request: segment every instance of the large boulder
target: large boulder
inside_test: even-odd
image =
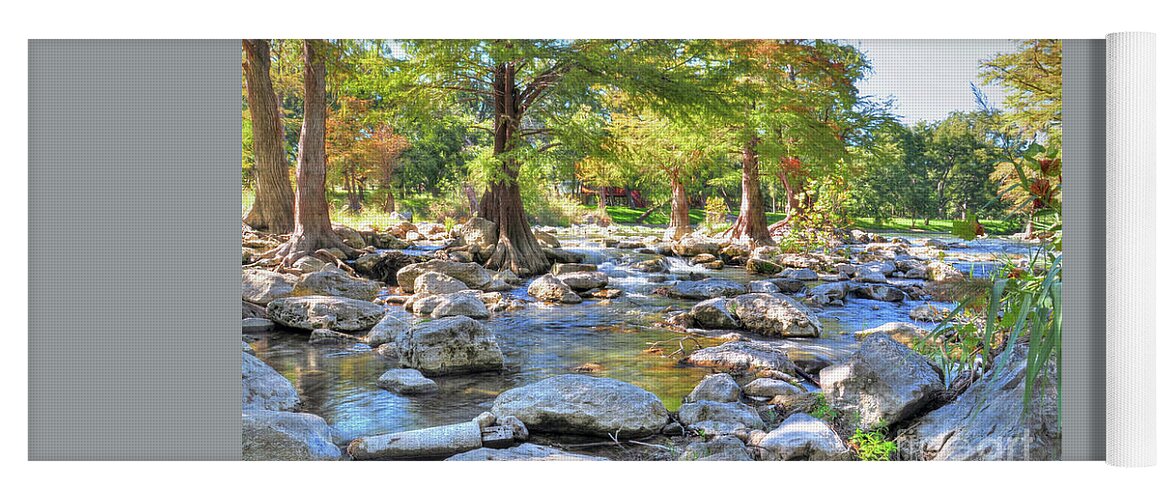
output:
[[[537,240],[539,244],[552,248],[560,248],[561,246],[560,242],[550,233],[540,230],[533,230],[533,235]]]
[[[396,317],[388,313],[373,327],[372,327],[363,341],[374,349],[382,345],[395,342],[396,338],[411,327],[411,321]]]
[[[498,418],[514,416],[521,420],[530,431],[547,433],[604,436],[615,435],[621,438],[641,437],[657,433],[668,422],[668,414],[664,405],[654,394],[628,383],[611,379],[572,374],[552,377],[533,384],[508,390],[496,398],[492,411]]]
[[[944,389],[942,371],[927,358],[884,334],[872,334],[863,341],[858,350],[844,363],[827,367],[820,372],[820,382],[828,403],[850,415],[857,414],[857,419],[848,423],[859,428],[870,428],[880,425],[894,425],[913,415],[939,395]]]
[[[735,329],[741,327],[741,322],[735,315],[730,312],[729,305],[730,299],[723,297],[718,297],[702,301],[693,306],[690,312],[692,318],[699,327],[710,329]]]
[[[265,270],[255,269],[247,269],[242,272],[242,299],[247,302],[256,304],[265,305],[276,299],[291,296],[297,281],[297,277]]]
[[[359,231],[349,227],[337,224],[333,224],[332,228],[335,234],[347,245],[354,248],[363,248],[367,246],[367,243]]]
[[[465,316],[455,316],[428,321],[415,325],[401,334],[396,341],[402,366],[414,368],[428,375],[440,375],[489,371],[499,371],[503,369],[503,354],[493,334],[477,321]]]
[[[849,452],[839,436],[824,422],[804,413],[796,413],[785,419],[780,426],[767,434],[756,444],[764,460],[844,460],[849,458]]]
[[[415,279],[420,275],[429,271],[444,274],[463,282],[467,287],[475,289],[482,289],[492,282],[492,274],[478,264],[469,262],[465,263],[436,259],[420,263],[408,265],[400,269],[396,275],[398,283],[405,292],[413,293]]]
[[[455,293],[457,294],[441,295],[430,313],[431,318],[440,318],[456,316],[466,316],[475,319],[487,319],[490,315],[488,309],[482,300],[478,297],[471,294]]]
[[[545,275],[538,278],[531,283],[527,290],[530,295],[535,298],[546,302],[565,303],[573,304],[582,302],[581,297],[575,293],[571,287],[553,275]]]
[[[366,301],[373,301],[381,287],[376,281],[351,277],[345,272],[334,266],[326,266],[322,270],[305,274],[294,288],[293,295],[337,296]]]
[[[697,350],[682,359],[682,363],[710,368],[723,372],[758,372],[765,371],[786,373],[790,375],[796,375],[796,368],[784,350],[771,344],[763,342],[728,342],[721,345]]]
[[[740,400],[741,389],[732,376],[725,373],[719,373],[706,376],[700,382],[685,399],[685,402],[709,401],[720,402],[735,402]]]
[[[364,330],[373,327],[384,315],[386,310],[381,306],[370,302],[341,297],[317,296],[305,296],[276,299],[268,304],[267,315],[274,322],[289,327],[307,330],[323,328],[344,331]]]
[[[1057,422],[1060,413],[1056,363],[1050,362],[1041,372],[1026,412],[1024,395],[1028,346],[1019,345],[1000,356],[1008,356],[1003,370],[990,373],[974,383],[955,400],[917,419],[899,433],[896,440],[900,457],[906,460],[1011,460],[1017,461],[1058,460],[1061,456],[1061,430]]]
[[[755,409],[745,404],[738,402],[697,401],[693,403],[686,403],[680,406],[678,413],[679,422],[690,430],[700,432],[706,435],[724,435],[765,428],[765,424]]]
[[[312,414],[254,409],[244,409],[242,413],[242,459],[268,461],[338,460],[342,458],[342,453],[334,443],[332,430],[322,418]]]
[[[745,329],[761,335],[781,337],[820,337],[822,327],[818,319],[804,306],[790,297],[780,294],[758,294],[739,295],[731,301],[732,311],[739,319]]]
[[[744,285],[728,279],[712,278],[707,278],[702,280],[690,281],[681,281],[666,290],[668,295],[677,298],[697,300],[704,300],[716,297],[732,297],[746,293],[747,289]]]
[[[457,292],[468,289],[467,285],[461,281],[444,274],[432,271],[428,271],[415,278],[413,288],[416,295],[431,295],[448,294]]]
[[[575,272],[563,273],[556,276],[556,277],[576,292],[580,292],[597,288],[604,288],[608,283],[608,278],[605,273],[596,271],[588,272]]]
[[[473,217],[464,223],[458,232],[459,237],[462,239],[463,244],[470,246],[474,246],[479,249],[485,249],[496,244],[498,239],[498,231],[496,223],[480,217]]]
[[[709,240],[694,233],[692,233],[673,243],[671,247],[672,251],[677,255],[683,257],[690,257],[702,254],[715,254],[719,252],[719,244],[717,241]]]
[[[451,456],[445,460],[449,461],[606,461],[606,458],[568,452],[557,448],[529,443],[524,443],[517,446],[503,449],[481,448]]]
[[[242,409],[252,409],[282,411],[293,409],[300,403],[300,399],[295,388],[290,381],[255,356],[246,352],[242,352]]]

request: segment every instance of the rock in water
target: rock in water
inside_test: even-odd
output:
[[[533,297],[543,301],[574,304],[582,302],[581,297],[574,292],[569,286],[556,277],[551,275],[544,275],[532,282],[528,288],[528,293]]]
[[[864,340],[858,350],[845,363],[827,367],[820,372],[820,381],[827,400],[834,407],[840,409],[847,414],[858,412],[857,425],[862,428],[870,428],[879,424],[892,425],[899,423],[919,410],[944,390],[941,370],[926,357],[912,350],[885,334],[872,334]]]
[[[732,297],[746,293],[748,289],[743,285],[731,280],[715,278],[708,278],[703,280],[693,281],[682,281],[667,290],[668,295],[678,298],[697,300],[704,300],[717,297]]]
[[[745,267],[747,271],[754,274],[773,275],[781,272],[783,268],[781,265],[771,261],[757,258],[751,258],[747,260]]]
[[[553,447],[525,443],[515,447],[502,449],[481,448],[451,456],[445,460],[449,461],[607,461],[605,458],[567,452]]]
[[[771,399],[777,396],[789,396],[798,394],[805,392],[804,389],[779,379],[765,378],[758,378],[744,386],[743,390],[746,395]]]
[[[489,312],[482,300],[475,296],[468,294],[452,294],[442,296],[436,304],[430,314],[432,318],[439,318],[455,316],[465,316],[476,319],[484,319],[490,317]]]
[[[499,371],[503,369],[503,354],[493,334],[479,322],[465,316],[455,316],[420,323],[407,330],[396,340],[402,365],[409,368],[415,368],[428,375],[441,375],[490,371]]]
[[[747,330],[761,335],[783,337],[818,337],[822,329],[820,322],[807,308],[791,298],[780,294],[744,294],[732,300],[733,311]]]
[[[411,369],[392,369],[383,373],[378,380],[378,386],[389,391],[405,395],[422,394],[437,392],[439,388],[437,383],[423,376],[423,374],[417,370]]]
[[[299,404],[300,400],[295,388],[291,382],[255,356],[242,351],[242,408],[279,411],[290,410]]]
[[[341,452],[333,443],[331,429],[322,418],[312,414],[252,409],[245,409],[242,413],[242,460],[339,460],[342,456]]]
[[[295,276],[282,274],[270,271],[257,269],[247,269],[242,272],[242,300],[255,304],[266,305],[276,299],[291,296],[297,280]]]
[[[597,271],[597,265],[593,264],[571,263],[554,263],[550,272],[550,273],[556,276],[564,274],[582,272],[592,272]]]
[[[321,270],[304,275],[294,288],[294,295],[331,296],[336,296],[365,301],[370,301],[375,298],[380,288],[379,284],[375,281],[352,277],[334,266],[327,266]]]
[[[1000,354],[1009,357],[1002,371],[989,373],[973,384],[955,400],[917,419],[900,432],[896,440],[900,457],[906,460],[1057,460],[1061,458],[1061,430],[1058,424],[1059,406],[1056,379],[1058,367],[1053,361],[1048,364],[1037,381],[1028,411],[1024,409],[1027,345],[1019,344],[1009,352]]]
[[[741,389],[732,376],[724,373],[705,376],[700,382],[685,399],[686,402],[708,401],[723,402],[732,402],[739,401]]]
[[[765,424],[755,409],[745,404],[738,402],[727,402],[700,401],[693,403],[686,403],[680,406],[678,413],[679,421],[690,430],[700,431],[705,435],[725,435],[755,429],[765,429]]]
[[[365,339],[365,343],[375,348],[385,344],[394,342],[397,337],[411,327],[411,322],[408,320],[401,319],[388,314],[370,330]]]
[[[496,244],[498,239],[498,231],[497,226],[494,222],[478,217],[472,217],[462,225],[458,233],[463,245],[475,246],[481,249],[487,248]]]
[[[905,345],[913,348],[916,344],[929,336],[930,332],[913,324],[904,322],[889,322],[877,327],[858,331],[854,335],[859,339],[864,339],[874,334],[884,334]]]
[[[353,440],[347,448],[347,453],[356,460],[387,459],[441,459],[460,453],[476,449],[482,446],[482,433],[480,425],[473,421],[437,427],[381,435],[362,437]]]
[[[693,306],[690,312],[691,316],[700,327],[711,329],[735,329],[741,327],[741,323],[738,318],[729,311],[729,299],[722,297],[718,297],[702,301]]]
[[[770,344],[762,342],[729,342],[721,345],[698,350],[683,358],[682,363],[711,368],[721,371],[730,372],[746,371],[750,372],[771,371],[780,372],[795,376],[796,372],[796,367],[783,350]]]
[[[415,278],[413,288],[416,295],[436,295],[453,293],[469,289],[467,285],[461,281],[441,273],[428,271]]]
[[[733,436],[720,436],[710,441],[704,442],[696,442],[689,444],[677,460],[683,461],[752,461],[752,457],[743,442]]]
[[[962,281],[966,278],[961,272],[946,262],[934,261],[926,265],[926,273],[929,280],[940,282],[957,282]]]
[[[446,275],[461,281],[469,288],[481,289],[488,285],[492,282],[492,275],[480,265],[475,263],[463,263],[441,260],[431,260],[424,262],[405,266],[398,271],[396,277],[399,284],[405,292],[412,293],[414,289],[414,283],[416,278],[423,273],[431,271]]]
[[[242,321],[242,334],[253,333],[261,333],[271,331],[275,325],[272,321],[261,318],[244,318]]]
[[[789,279],[801,281],[815,281],[820,278],[814,270],[806,268],[788,268],[781,271],[779,277]]]
[[[912,309],[909,314],[910,318],[920,321],[936,323],[943,322],[947,317],[951,311],[945,308],[930,304],[923,304]]]
[[[890,286],[878,284],[867,284],[858,286],[854,289],[854,293],[863,298],[888,302],[901,302],[906,298],[906,294],[902,291],[896,288]]]
[[[515,416],[534,432],[603,436],[617,434],[619,438],[641,437],[656,433],[669,421],[666,407],[654,394],[628,383],[606,378],[598,378],[585,375],[560,375],[532,384],[508,390],[496,398],[492,411],[498,417]]]
[[[849,452],[838,435],[824,422],[804,413],[798,413],[787,417],[780,426],[763,437],[757,444],[763,459],[770,460],[844,460],[849,458]]]
[[[608,283],[608,278],[606,274],[597,271],[587,272],[575,272],[563,273],[557,276],[564,284],[568,286],[576,292],[580,292],[597,288],[604,288]]]
[[[325,328],[343,331],[365,330],[375,325],[384,315],[385,311],[382,306],[370,302],[340,297],[316,296],[278,298],[268,304],[267,315],[272,321],[285,326],[307,330]]]

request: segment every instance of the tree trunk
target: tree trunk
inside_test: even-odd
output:
[[[471,184],[465,183],[464,182],[463,187],[464,191],[469,203],[470,211],[472,213],[477,213],[479,209],[479,202],[477,198],[476,192],[474,188]]]
[[[321,41],[304,40],[304,116],[299,145],[299,152],[296,170],[297,186],[295,197],[295,225],[293,234],[288,241],[275,249],[275,256],[281,259],[283,265],[291,265],[300,258],[326,248],[337,248],[351,257],[359,253],[343,242],[333,231],[329,217],[325,187],[326,167],[325,144],[325,120],[326,116],[325,93],[325,60],[316,52]]]
[[[787,173],[783,165],[778,170],[778,176],[785,190],[787,207],[785,219],[777,222],[769,227],[770,233],[777,231],[785,227],[802,214],[803,210],[797,200],[795,191]]]
[[[280,234],[289,233],[293,228],[293,193],[289,178],[289,169],[284,144],[284,136],[279,105],[271,83],[269,43],[265,40],[243,40],[242,44],[246,57],[244,68],[248,104],[252,119],[253,149],[255,161],[255,201],[243,222],[255,229]]]
[[[390,186],[387,186],[385,200],[383,206],[383,211],[388,214],[395,212],[396,206],[393,190]]]
[[[760,187],[758,159],[756,148],[760,138],[752,137],[745,145],[743,149],[742,188],[742,196],[740,213],[735,223],[729,231],[729,238],[734,239],[746,239],[755,244],[770,245],[774,244],[768,228],[764,211],[763,198]]]
[[[356,213],[361,211],[361,202],[363,197],[361,193],[361,189],[353,173],[354,172],[345,172],[345,186],[347,193],[348,208],[352,212]]]
[[[689,215],[689,203],[686,191],[684,186],[677,175],[672,175],[671,180],[672,191],[670,221],[668,228],[667,234],[671,239],[678,240],[691,233],[691,229]]]
[[[514,63],[502,63],[495,67],[493,78],[495,112],[494,117],[494,155],[500,160],[504,175],[497,176],[497,180],[489,184],[481,200],[478,216],[497,223],[499,237],[494,253],[486,260],[485,267],[498,270],[509,270],[521,276],[543,273],[550,268],[550,263],[535,237],[525,215],[518,182],[519,168],[515,159],[507,155],[514,147],[515,136],[520,124],[521,115],[515,78],[516,69]]]

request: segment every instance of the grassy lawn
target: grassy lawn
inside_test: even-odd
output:
[[[874,218],[860,217],[855,219],[853,227],[870,231],[896,231],[900,232],[915,231],[950,233],[953,224],[953,220],[932,220],[929,226],[925,227],[922,219],[913,220],[905,218],[892,218],[884,220],[879,224],[874,222]],[[1017,223],[1013,222],[997,220],[980,220],[988,234],[1012,234],[1022,230]]]

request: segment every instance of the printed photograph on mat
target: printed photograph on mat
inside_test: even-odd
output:
[[[1062,43],[1052,40],[257,40],[242,40],[242,452],[245,460],[1054,460],[1060,458]]]

